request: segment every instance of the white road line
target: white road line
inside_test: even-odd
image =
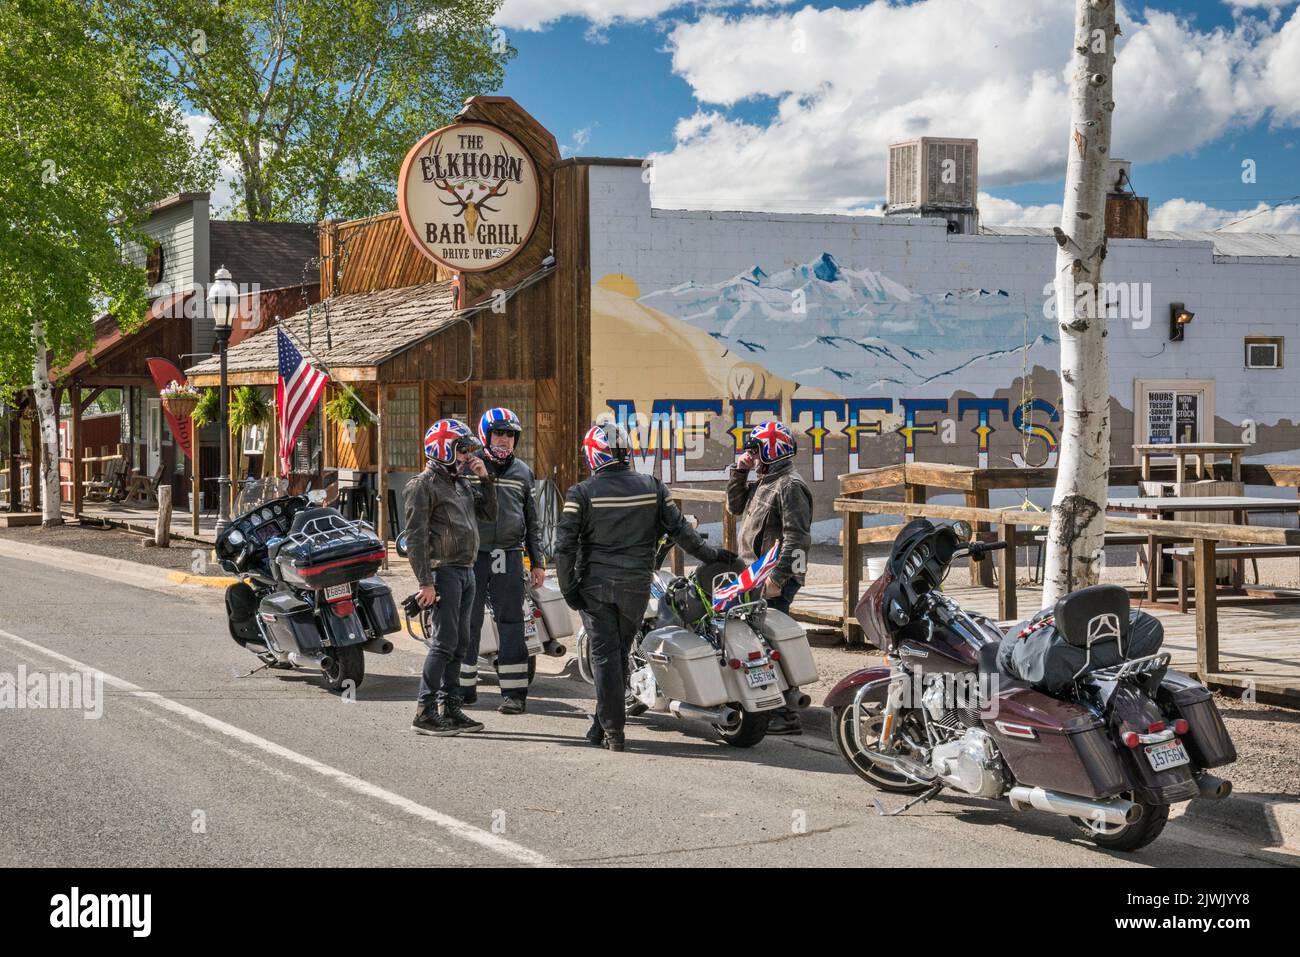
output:
[[[21,637],[0,629],[0,636],[82,672],[101,673],[106,685],[190,720],[206,728],[313,771],[356,793],[381,801],[444,830],[454,836],[478,845],[520,864],[541,866],[554,864],[544,855],[478,827],[423,805],[365,780],[301,754],[267,739],[157,694]]]

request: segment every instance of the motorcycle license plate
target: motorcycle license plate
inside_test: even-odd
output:
[[[770,667],[766,667],[761,669],[751,670],[746,675],[749,687],[760,687],[775,682],[775,676],[774,672]]]
[[[324,591],[324,596],[326,601],[350,597],[351,595],[351,583],[340,584],[342,585],[329,586]]]
[[[1161,771],[1184,765],[1189,763],[1189,758],[1185,748],[1180,740],[1175,740],[1155,745],[1147,746],[1145,750],[1147,758],[1154,770]]]

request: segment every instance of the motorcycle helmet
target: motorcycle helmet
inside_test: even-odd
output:
[[[688,578],[676,578],[670,583],[665,591],[664,598],[672,612],[679,622],[688,627],[700,624],[711,614],[711,603],[696,581]]]
[[[459,452],[476,450],[481,445],[465,424],[455,419],[448,418],[439,420],[432,424],[426,432],[424,440],[424,452],[427,460],[449,468],[454,464]]]
[[[507,432],[514,435],[516,446],[522,433],[522,428],[519,418],[512,410],[500,406],[485,411],[478,422],[478,437],[483,447],[485,454],[500,463],[507,462],[514,453],[495,449],[490,441],[493,432]]]
[[[626,462],[631,450],[630,438],[626,430],[618,423],[609,422],[601,424],[593,425],[586,434],[583,440],[583,450],[589,467],[593,473],[597,472],[613,464]]]
[[[797,447],[792,431],[780,421],[772,420],[756,426],[751,430],[743,446],[744,450],[755,453],[761,466],[769,466],[795,455]]]

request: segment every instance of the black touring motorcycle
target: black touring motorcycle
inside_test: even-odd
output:
[[[388,654],[394,646],[384,636],[400,629],[399,615],[389,587],[375,575],[384,560],[384,546],[368,523],[348,520],[334,508],[319,507],[323,492],[280,497],[258,505],[232,520],[215,542],[221,566],[241,579],[227,588],[225,597],[230,633],[236,642],[257,656],[266,667],[320,670],[332,691],[358,687],[365,677],[364,652]]]

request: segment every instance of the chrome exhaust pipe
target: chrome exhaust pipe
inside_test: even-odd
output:
[[[806,709],[811,703],[811,699],[809,695],[802,692],[796,687],[788,690],[784,693],[784,698],[787,706],[791,708],[800,709]]]
[[[393,646],[391,642],[382,637],[377,637],[368,640],[361,646],[363,651],[376,654],[390,654],[393,650]]]
[[[1108,825],[1134,824],[1142,814],[1140,805],[1123,799],[1101,802],[1045,790],[1040,787],[1014,786],[1008,793],[1010,804],[1017,810],[1023,810],[1028,807],[1047,812],[1095,821],[1099,819]]]
[[[678,718],[689,717],[703,720],[726,727],[731,727],[739,723],[741,719],[740,713],[728,706],[724,705],[717,708],[706,708],[675,700],[669,702],[669,711]]]
[[[561,657],[567,654],[567,650],[566,646],[557,641],[552,641],[544,644],[544,651],[548,656],[557,657]]]
[[[302,668],[316,667],[323,671],[328,670],[333,664],[332,659],[323,653],[319,655],[307,655],[297,652],[288,652],[288,660],[296,666]]]
[[[1197,783],[1200,797],[1205,799],[1220,800],[1230,796],[1233,787],[1231,782],[1208,773],[1203,773],[1197,779]]]

